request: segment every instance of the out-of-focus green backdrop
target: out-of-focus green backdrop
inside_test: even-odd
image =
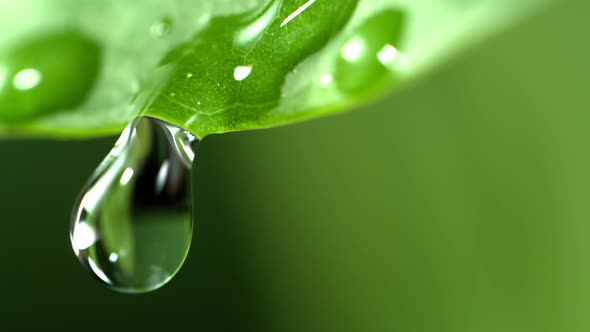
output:
[[[0,324],[14,320],[44,326],[112,328],[124,324],[138,330],[189,327],[195,331],[455,331],[590,331],[590,121],[590,74],[587,13],[590,5],[564,2],[471,50],[418,85],[358,111],[288,127],[208,137],[198,148],[195,179],[196,223],[193,246],[183,269],[169,285],[148,295],[132,296],[112,292],[93,280],[78,263],[70,247],[68,232],[70,209],[82,185],[116,139],[65,142],[35,141],[0,141],[0,305]]]

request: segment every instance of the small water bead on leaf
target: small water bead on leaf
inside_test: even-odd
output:
[[[297,67],[324,48],[343,29],[355,10],[358,0],[326,1],[292,1],[273,0],[260,2],[250,10],[239,14],[226,16],[213,16],[189,42],[181,44],[167,54],[161,63],[161,67],[169,70],[165,84],[157,85],[148,101],[141,109],[148,115],[156,115],[164,108],[174,115],[168,118],[172,122],[182,124],[201,138],[208,134],[244,129],[252,125],[261,126],[275,118],[273,112],[280,108],[283,102],[282,93],[287,77],[295,71]],[[175,93],[175,99],[170,98],[170,93]]]
[[[234,69],[233,77],[234,76],[235,81],[242,81],[246,79],[251,74],[252,70],[252,66],[239,66]]]
[[[371,89],[389,79],[395,78],[395,73],[403,68],[404,62],[408,61],[399,49],[404,26],[405,16],[403,12],[395,10],[387,10],[369,18],[357,28],[353,34],[344,42],[340,50],[340,56],[336,63],[336,70],[334,76],[338,88],[347,93],[358,94]]]
[[[398,89],[400,85],[421,77],[473,43],[525,18],[557,0],[521,1],[508,6],[502,1],[454,0],[431,1],[357,0],[326,1],[312,0],[187,1],[183,0],[157,1],[88,1],[48,0],[0,1],[0,13],[7,13],[0,22],[0,90],[0,135],[39,135],[47,137],[89,137],[118,132],[137,114],[149,115],[183,126],[199,137],[233,131],[265,128],[292,123],[350,109],[377,96]],[[94,57],[73,57],[63,53],[51,58],[63,60],[50,70],[31,65],[14,66],[13,61],[27,58],[16,55],[36,54],[44,59],[61,47],[62,42],[50,42],[60,34],[46,30],[60,26],[83,33],[100,46],[100,75],[87,99],[73,107],[67,107],[68,100],[83,84],[62,84],[70,79],[57,79],[61,70],[88,78],[94,77],[88,70],[71,70],[63,65]],[[42,95],[50,101],[37,103],[32,94]],[[41,51],[15,51],[35,48],[35,44],[44,45]],[[24,90],[14,88],[15,76],[21,72],[16,85]],[[96,47],[79,47],[91,53]],[[187,80],[186,73],[194,73],[193,77]],[[202,101],[202,107],[196,107],[197,101]],[[24,41],[31,37],[40,39]]]
[[[27,41],[0,54],[0,120],[6,122],[20,122],[27,121],[33,117],[70,109],[75,107],[82,103],[93,86],[98,74],[100,59],[100,52],[96,43],[84,36],[70,31],[60,31],[32,40]]]
[[[73,212],[70,234],[73,250],[83,265],[99,280],[117,290],[129,293],[139,293],[154,290],[166,284],[178,271],[186,258],[191,242],[193,222],[192,213],[191,173],[195,139],[189,132],[159,120],[148,117],[139,117],[128,125],[110,153],[97,169],[82,192]]]

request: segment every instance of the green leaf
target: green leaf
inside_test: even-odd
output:
[[[553,0],[518,0],[509,3],[495,0],[444,1],[430,0],[264,0],[249,1],[213,0],[204,1],[168,0],[119,1],[115,0],[0,0],[0,12],[9,14],[0,23],[0,29],[11,32],[0,34],[0,134],[80,137],[117,133],[137,114],[153,116],[188,129],[200,137],[216,133],[276,126],[345,110],[397,89],[427,73],[469,45],[549,4]]]

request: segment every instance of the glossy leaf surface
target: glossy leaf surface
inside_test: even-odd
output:
[[[0,0],[0,13],[12,13],[0,20],[0,29],[11,32],[0,35],[0,132],[4,135],[12,134],[63,137],[93,136],[116,133],[138,114],[149,115],[186,128],[200,137],[215,133],[269,127],[343,111],[392,91],[420,77],[476,41],[546,6],[552,0],[518,0],[510,3],[491,0],[454,1],[414,0],[310,0],[196,1],[178,0],[166,1],[148,0],[123,2],[114,0]]]

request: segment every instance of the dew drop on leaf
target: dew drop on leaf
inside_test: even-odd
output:
[[[370,90],[387,79],[395,78],[395,74],[399,73],[407,59],[400,49],[400,44],[404,30],[405,16],[403,12],[395,10],[387,10],[369,18],[356,29],[354,33],[345,40],[340,49],[340,55],[336,63],[335,80],[339,89],[348,93],[355,94],[366,90]],[[326,76],[320,79],[328,81]]]
[[[166,284],[178,271],[186,258],[191,242],[193,222],[192,213],[191,172],[196,138],[187,131],[151,117],[139,117],[128,125],[110,153],[100,165],[82,192],[73,211],[70,234],[73,249],[82,264],[100,281],[116,290],[128,293],[140,293],[154,290]]]
[[[6,122],[25,122],[34,117],[72,109],[83,103],[97,79],[100,63],[100,50],[96,43],[87,37],[72,31],[60,31],[50,33],[38,38],[26,41],[14,46],[0,51],[0,120]]]

